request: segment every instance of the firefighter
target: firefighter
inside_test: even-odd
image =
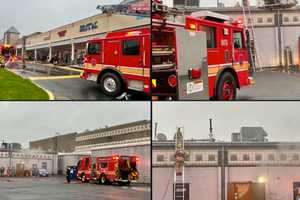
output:
[[[71,172],[70,167],[67,167],[66,174],[66,179],[67,183],[70,183],[70,176]]]

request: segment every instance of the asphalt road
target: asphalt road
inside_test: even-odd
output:
[[[24,71],[20,63],[19,65],[13,68],[14,72],[22,76],[30,79],[37,84],[51,92],[55,96],[55,100],[111,100],[121,100],[119,99],[114,99],[101,93],[101,92],[98,86],[95,82],[91,82],[80,78],[81,70],[75,69],[68,67],[60,67],[46,66],[38,64],[26,64],[26,68]],[[129,94],[129,100],[147,100],[148,97],[141,93],[130,91]]]
[[[272,71],[268,71],[256,72],[253,76],[256,82],[255,85],[243,88],[238,91],[237,100],[300,100],[300,71],[291,71],[287,72],[276,70]]]
[[[64,178],[54,178],[0,178],[0,200],[68,200],[120,200],[118,199],[127,200],[150,200],[150,185],[149,187],[142,185],[121,186],[113,185],[85,184],[80,184],[76,182],[69,184],[64,184]]]

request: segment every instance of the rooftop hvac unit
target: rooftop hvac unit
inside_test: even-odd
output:
[[[298,0],[257,0],[257,4],[259,8],[266,8],[275,9],[286,8],[290,8],[296,6],[298,2],[296,1]]]

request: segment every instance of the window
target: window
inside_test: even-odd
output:
[[[42,162],[42,169],[47,169],[47,162]]]
[[[293,22],[298,22],[299,20],[298,16],[294,16],[293,18]]]
[[[255,160],[258,161],[262,161],[262,155],[260,154],[256,154],[255,156]]]
[[[100,54],[100,51],[101,47],[100,43],[89,43],[88,46],[88,54],[95,55],[96,54]]]
[[[273,154],[269,154],[268,157],[269,162],[270,161],[274,161],[275,159],[275,155]]]
[[[257,20],[258,23],[263,23],[263,18],[262,17],[258,17]]]
[[[201,154],[197,154],[196,157],[196,161],[202,161],[203,160],[203,156]]]
[[[245,161],[249,161],[250,160],[250,156],[247,154],[243,154],[243,160]]]
[[[175,155],[170,155],[170,161],[175,161]]]
[[[215,161],[216,157],[215,159],[215,155],[211,154],[208,156],[208,161]]]
[[[268,23],[273,23],[273,18],[272,17],[268,17],[267,20]]]
[[[234,32],[234,48],[243,48],[243,41],[242,32]]]
[[[189,154],[185,154],[185,161],[190,161],[190,155]]]
[[[100,168],[107,168],[108,167],[108,163],[107,162],[103,162],[101,163],[100,164]]]
[[[213,27],[202,26],[200,29],[200,30],[205,32],[206,33],[207,41],[207,48],[216,48],[216,29],[217,28]]]
[[[292,159],[294,161],[298,161],[299,159],[299,155],[297,154],[293,154]]]
[[[157,155],[157,161],[159,162],[163,162],[164,160],[164,155]]]
[[[289,17],[284,17],[284,22],[289,22]]]
[[[129,40],[125,40],[123,43],[123,55],[140,55],[140,45],[139,40],[135,39],[131,39]]]
[[[85,161],[85,166],[89,166],[89,159],[86,158]]]
[[[230,160],[233,161],[237,161],[237,155],[236,154],[232,154],[231,156],[230,154]]]
[[[286,161],[287,159],[287,155],[285,154],[280,154],[280,157],[279,157],[281,161]]]

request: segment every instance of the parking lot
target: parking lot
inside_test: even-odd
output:
[[[243,88],[238,91],[237,100],[300,100],[300,71],[283,71],[276,69],[278,70],[270,70],[259,72],[253,73],[253,77],[255,80],[255,85]]]
[[[126,200],[150,200],[150,186],[140,185],[123,186],[111,185],[88,184],[90,183],[82,184],[79,182],[74,182],[70,184],[64,184],[64,177],[51,177],[49,178],[0,178],[0,199],[3,200],[70,200],[115,200],[119,199]]]

